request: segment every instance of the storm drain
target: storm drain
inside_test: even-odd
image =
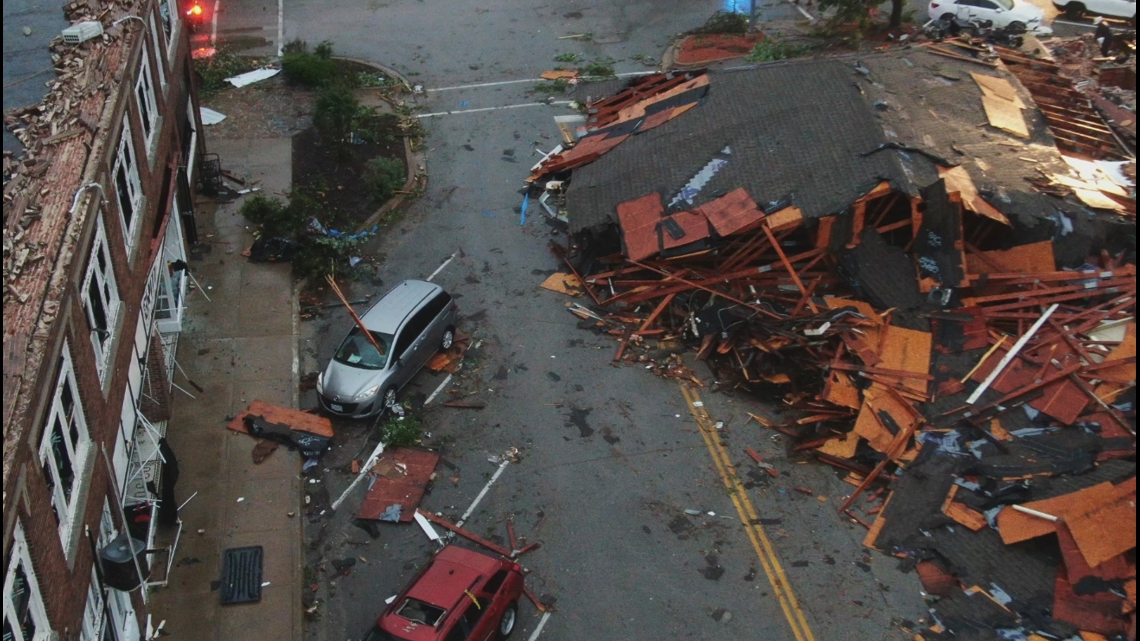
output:
[[[250,546],[224,550],[221,583],[219,588],[221,605],[227,605],[259,602],[261,595],[263,546]]]

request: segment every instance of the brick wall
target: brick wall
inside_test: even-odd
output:
[[[129,50],[106,49],[99,66],[112,72],[122,64],[124,73],[116,95],[75,102],[83,122],[104,124],[89,140],[75,139],[75,144],[61,143],[43,178],[57,191],[43,198],[44,220],[65,218],[80,177],[91,163],[99,163],[95,180],[105,185],[106,205],[100,209],[98,198],[90,198],[86,227],[80,231],[59,311],[48,327],[27,323],[30,343],[43,342],[43,357],[33,376],[25,372],[26,412],[5,413],[5,436],[18,433],[20,438],[5,457],[4,518],[5,572],[8,564],[16,515],[22,525],[52,628],[64,639],[78,638],[94,555],[86,536],[81,535],[70,562],[65,558],[38,454],[39,445],[58,374],[59,353],[66,337],[92,445],[92,454],[84,472],[89,475],[86,496],[80,496],[82,519],[77,527],[97,538],[105,499],[109,501],[119,526],[115,499],[108,496],[112,483],[103,451],[113,455],[134,341],[140,303],[151,264],[161,248],[159,238],[152,238],[168,214],[174,181],[164,181],[167,165],[180,163],[183,142],[178,133],[187,112],[187,100],[193,89],[188,39],[184,23],[179,27],[177,44],[168,53],[165,43],[160,43],[161,62],[155,60],[148,20],[152,11],[161,32],[156,0],[137,2],[131,13],[144,15],[145,27],[135,19],[124,24],[131,31]],[[121,307],[106,387],[100,383],[80,291],[90,258],[96,215],[103,216]],[[134,255],[127,257],[112,173],[124,112],[129,116],[144,201]],[[150,59],[161,126],[152,162],[143,146],[137,102],[133,90],[144,48]],[[146,613],[137,591],[132,596],[142,622]],[[161,86],[157,67],[164,64],[166,87]],[[161,363],[162,347],[156,342],[150,348]],[[166,392],[165,369],[155,381]],[[199,136],[199,154],[206,147]]]

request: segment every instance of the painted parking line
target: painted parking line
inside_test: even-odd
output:
[[[425,406],[431,403],[445,388],[450,382],[452,378],[452,374],[448,374],[445,378],[432,394],[425,400],[424,405]]]
[[[509,464],[509,460],[503,460],[494,474],[461,517],[455,526],[460,527],[465,523],[488,492],[493,484],[495,483]]]
[[[488,112],[492,111],[507,110],[532,107],[567,106],[573,101],[554,101],[550,102],[534,102],[501,106],[446,111],[418,114],[415,117],[420,119],[453,115]]]
[[[433,280],[435,276],[436,276],[456,257],[457,253],[453,253],[434,271],[425,280],[429,282]]]
[[[745,530],[775,593],[796,641],[816,641],[814,636],[770,541],[759,521],[758,514],[740,481],[737,472],[717,434],[716,429],[697,392],[682,384],[681,391],[695,419],[715,465],[734,504]]]
[[[543,613],[543,614],[538,625],[529,638],[528,641],[536,641],[539,637],[544,628],[544,627],[551,616],[551,612],[548,611]]]

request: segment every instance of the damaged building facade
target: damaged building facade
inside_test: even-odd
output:
[[[719,73],[673,72],[592,89],[584,115],[559,120],[564,144],[535,165],[529,180],[547,211],[569,228],[573,241],[562,252],[568,269],[555,290],[590,301],[568,307],[584,327],[616,339],[615,361],[694,385],[750,394],[767,409],[751,416],[758,428],[791,438],[791,452],[829,464],[853,488],[837,516],[868,528],[863,545],[900,558],[903,571],[918,572],[932,612],[916,639],[1135,639],[1135,152],[1048,58],[960,40],[938,47],[912,47],[850,59],[799,60]]]
[[[165,582],[170,551],[178,529],[171,491],[178,464],[162,442],[169,413],[174,358],[187,288],[186,247],[196,241],[192,206],[197,160],[204,151],[189,41],[176,0],[112,0],[60,4],[67,28],[50,42],[51,74],[34,79],[48,88],[42,101],[5,111],[5,125],[22,145],[4,158],[4,544],[3,638],[26,640],[68,639],[133,641],[145,637],[147,591]]]

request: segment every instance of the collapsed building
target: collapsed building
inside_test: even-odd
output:
[[[559,249],[572,273],[564,292],[587,295],[593,304],[570,307],[584,325],[618,339],[614,361],[645,364],[658,375],[752,393],[773,410],[753,417],[763,426],[795,438],[795,448],[835,467],[854,488],[841,513],[868,528],[865,545],[899,557],[918,574],[931,601],[931,623],[923,638],[1135,638],[1135,167],[1133,152],[1067,78],[1041,70],[1053,62],[965,41],[844,59],[800,60],[720,73],[676,72],[591,88],[584,116],[558,119],[564,143],[533,168],[530,181],[548,212],[570,230],[571,245]],[[674,353],[683,342],[712,375],[704,378]]]

